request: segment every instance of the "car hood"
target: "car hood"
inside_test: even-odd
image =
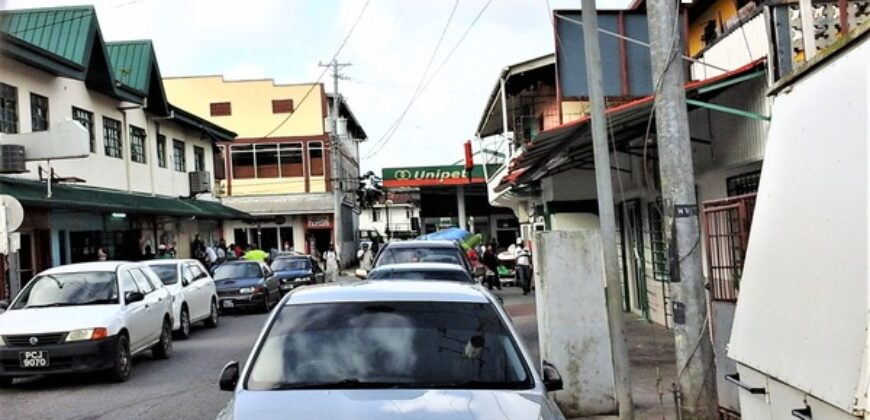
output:
[[[275,276],[280,279],[299,277],[308,277],[312,275],[311,270],[305,269],[300,270],[284,270],[275,272]]]
[[[515,419],[552,420],[564,418],[545,397],[532,392],[477,390],[409,390],[368,389],[364,390],[305,390],[275,391],[242,391],[236,395],[219,418],[240,420],[251,419],[291,419],[301,420],[354,418],[387,420],[394,419],[432,420],[437,419],[488,419],[511,420]]]
[[[258,285],[262,280],[262,278],[237,278],[239,279],[234,279],[216,280],[215,283],[217,290],[251,287]]]
[[[98,327],[109,327],[112,319],[119,313],[119,304],[109,305],[90,305],[9,310],[0,315],[0,335],[32,334],[68,331],[78,329]]]

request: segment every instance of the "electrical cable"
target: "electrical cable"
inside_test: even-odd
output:
[[[302,106],[315,88],[319,85],[321,81],[327,72],[329,68],[327,65],[320,74],[316,81],[313,83],[293,109],[277,126],[262,137],[267,138],[276,132],[285,125]],[[364,14],[364,13],[371,2],[371,0],[366,0],[358,15],[357,15],[348,32],[338,47],[336,51],[331,57],[330,62],[334,61],[341,52],[350,38]]]

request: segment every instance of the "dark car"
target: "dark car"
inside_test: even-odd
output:
[[[295,256],[282,256],[275,259],[270,266],[279,283],[279,286],[282,294],[301,286],[319,283],[323,283],[324,274],[318,263],[312,257],[305,255],[299,255]]]
[[[369,272],[367,276],[368,280],[418,280],[449,281],[474,284],[475,282],[471,275],[460,265],[440,263],[403,263],[378,267]]]
[[[271,269],[264,263],[252,261],[233,261],[218,266],[214,271],[214,278],[220,303],[220,309],[225,310],[240,308],[255,308],[268,312],[281,298],[279,283]]]
[[[375,258],[373,267],[377,267],[395,264],[428,262],[460,265],[467,270],[469,274],[473,275],[472,265],[465,252],[457,243],[450,241],[405,241],[401,242],[391,242],[384,245]]]

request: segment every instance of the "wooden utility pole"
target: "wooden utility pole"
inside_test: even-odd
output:
[[[588,87],[592,121],[591,121],[599,216],[603,249],[605,275],[607,291],[606,295],[608,319],[611,343],[611,350],[614,367],[614,376],[620,420],[632,420],[634,416],[629,362],[624,331],[622,286],[620,280],[617,254],[616,227],[614,209],[612,179],[605,110],[605,103],[596,7],[595,0],[582,0],[582,13]]]
[[[655,92],[656,139],[658,148],[662,194],[666,224],[665,234],[671,247],[671,297],[676,349],[677,375],[677,395],[683,420],[704,419],[716,419],[718,408],[713,349],[709,334],[705,284],[702,272],[699,215],[695,186],[684,84],[685,80],[681,56],[683,47],[680,31],[682,20],[678,18],[678,0],[648,0],[647,6],[651,59]]]

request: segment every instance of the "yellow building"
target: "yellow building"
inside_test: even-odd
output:
[[[335,218],[331,160],[330,135],[327,131],[333,96],[326,93],[321,83],[295,84],[279,84],[270,79],[229,81],[220,76],[164,78],[165,90],[173,102],[201,117],[236,131],[239,136],[232,142],[219,143],[227,175],[219,187],[224,203],[238,209],[243,209],[256,217],[256,221],[228,226],[225,232],[226,241],[237,245],[254,244],[266,250],[281,248],[286,244],[298,251],[310,253],[321,252],[333,241],[333,227],[337,218],[343,225],[345,248],[353,248],[354,238],[349,232],[356,232],[358,222],[353,197],[347,190],[356,187],[356,182],[348,182],[359,176],[358,142],[365,139],[366,135],[346,104],[341,100],[340,120],[347,122],[346,136],[343,122],[338,131],[343,134],[341,167],[344,202],[341,217]]]

